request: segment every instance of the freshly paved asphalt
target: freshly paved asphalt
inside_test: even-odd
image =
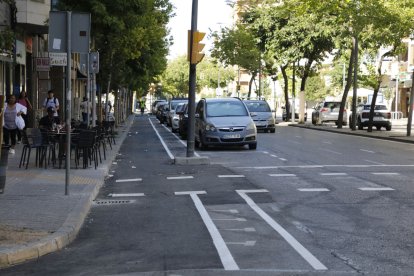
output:
[[[130,128],[134,119],[134,115],[127,120],[124,126],[118,129],[119,133],[116,146],[107,155],[107,159],[96,171],[92,168],[73,170],[69,196],[64,196],[64,170],[34,168],[32,162],[28,170],[18,168],[21,146],[17,148],[16,155],[9,158],[5,193],[0,196],[0,219],[1,223],[0,258],[0,267],[5,267],[23,262],[32,259],[36,259],[48,253],[64,248],[76,238],[89,212],[93,202],[100,191],[101,195],[106,194],[106,188],[102,186],[106,177],[111,174],[110,169],[115,159],[122,160],[122,154],[118,155],[121,146],[126,137],[130,135],[140,135],[136,132],[130,132]],[[348,128],[338,129],[332,125],[315,126],[290,124],[294,126],[310,128],[317,130],[340,132],[346,134],[368,136],[376,138],[414,143],[414,137],[406,137],[404,122],[394,122],[393,130],[389,132],[375,130],[369,134],[366,130],[358,131],[353,131]],[[145,156],[155,154],[150,151],[142,151],[136,167],[149,165]],[[167,205],[156,208],[151,212],[170,212],[175,207]],[[165,172],[177,173],[177,169],[172,166],[170,160],[165,162]],[[182,176],[193,171],[191,166],[180,168]],[[146,216],[145,209],[131,215],[138,219]],[[143,193],[157,193],[157,184]],[[208,171],[213,170],[223,171],[213,164]],[[160,237],[166,236],[164,241],[168,241],[168,233],[164,231]],[[216,204],[222,193],[217,193]],[[203,265],[213,267],[216,263]],[[194,229],[194,231],[205,231],[205,229]],[[147,144],[146,148],[151,148],[151,144]],[[219,182],[214,187],[220,187]],[[235,204],[240,200],[235,198]],[[225,197],[227,203],[229,198]],[[215,254],[211,252],[206,254]]]

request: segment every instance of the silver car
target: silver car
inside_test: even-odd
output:
[[[271,110],[267,102],[263,100],[245,100],[243,101],[247,107],[254,122],[258,131],[263,130],[264,132],[268,132],[275,133],[275,120]]]
[[[240,146],[248,145],[249,149],[253,150],[257,148],[257,129],[244,103],[239,98],[210,98],[201,100],[197,103],[195,118],[195,145],[203,149],[209,146],[225,146],[230,145],[235,146],[239,145]]]
[[[339,101],[326,101],[321,103],[319,103],[315,108],[314,106],[314,110],[312,113],[312,124],[316,125],[317,124],[321,124],[325,122],[335,122],[335,124],[338,124],[339,113],[341,102]],[[348,118],[346,110],[346,108],[343,113],[343,125],[347,125]]]
[[[173,119],[175,115],[175,110],[176,106],[180,103],[187,103],[188,101],[188,99],[184,98],[176,99],[178,98],[173,98],[169,103],[169,110],[167,120],[167,126],[172,126]]]

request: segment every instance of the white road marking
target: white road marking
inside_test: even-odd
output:
[[[115,175],[109,174],[108,173],[108,178],[110,178],[114,176]]]
[[[271,154],[273,155],[269,155],[272,157],[277,158],[279,156],[275,155]]]
[[[262,152],[265,154],[269,154],[269,152],[265,151]]]
[[[149,121],[157,135],[161,142],[163,146],[170,158],[170,159],[174,159],[174,156],[173,155],[164,141],[155,127],[150,118],[148,118]]]
[[[228,210],[210,210],[213,212],[228,212],[234,214],[238,214],[239,212],[238,210],[234,209],[230,209]]]
[[[335,151],[327,149],[320,148],[320,150],[326,151],[334,154],[341,155],[342,155],[342,153]]]
[[[256,213],[260,216],[277,232],[306,260],[314,269],[319,270],[327,270],[327,267],[325,266],[302,245],[288,232],[272,218],[255,203],[246,193],[256,193],[269,192],[266,190],[235,190],[246,202]]]
[[[323,143],[328,144],[332,144],[332,142],[327,141],[323,141]]]
[[[225,219],[214,219],[212,220],[219,221],[233,221],[244,222],[248,221],[244,218],[233,218],[235,219],[231,218],[227,218]]]
[[[381,172],[377,173],[371,173],[374,175],[401,175],[399,173],[385,172]]]
[[[187,144],[174,133],[173,133],[171,129],[167,128],[164,124],[162,126],[174,136],[180,143],[186,147],[187,147]],[[194,150],[194,154],[196,157],[200,157],[200,155],[196,152]]]
[[[364,191],[392,191],[395,189],[391,188],[383,187],[378,188],[368,187],[361,187],[363,188],[358,188],[359,190]]]
[[[365,152],[369,153],[373,153],[374,155],[375,152],[370,150],[362,149],[359,150]]]
[[[137,178],[133,179],[120,179],[116,180],[117,183],[126,182],[138,182],[142,181],[142,178]]]
[[[107,195],[110,197],[142,197],[146,195],[143,193],[126,193],[112,194],[112,193]]]
[[[246,176],[242,175],[218,175],[219,178],[243,178]]]
[[[320,173],[321,176],[345,176],[348,174],[346,173]]]
[[[175,195],[190,195],[199,213],[211,236],[225,270],[239,270],[238,266],[230,252],[226,244],[216,226],[213,222],[207,211],[198,196],[198,194],[206,194],[206,191],[189,191],[185,192],[176,192]]]
[[[236,231],[243,232],[256,232],[256,229],[252,227],[247,227],[249,228],[237,229],[223,229],[221,230],[230,231],[234,231],[238,232]]]
[[[269,176],[274,177],[294,177],[297,175],[293,174],[269,174]]]
[[[283,161],[287,161],[287,159],[283,158],[279,158],[279,160]]]
[[[247,247],[248,246],[254,246],[256,243],[256,241],[248,241],[244,242],[226,242],[226,244],[235,245],[242,245]]]
[[[118,163],[116,162],[111,163],[115,165]]]
[[[241,169],[254,169],[259,170],[274,169],[295,168],[305,168],[303,169],[310,168],[331,168],[338,167],[343,168],[341,167],[352,168],[361,168],[378,167],[382,168],[391,167],[391,168],[398,167],[414,167],[414,165],[405,165],[401,164],[391,165],[386,164],[382,165],[374,165],[376,164],[370,165],[348,165],[344,164],[342,165],[298,165],[278,166],[261,166],[241,167],[236,167],[234,168]]]
[[[137,167],[135,166],[131,166],[132,169],[135,169]]]
[[[297,138],[302,138],[302,136],[294,136]]]
[[[326,188],[299,188],[298,190],[302,192],[327,192],[330,190]]]
[[[188,179],[192,179],[195,177],[191,176],[179,176],[175,177],[167,177],[168,180],[177,180]]]

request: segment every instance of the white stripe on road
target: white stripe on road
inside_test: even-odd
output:
[[[142,181],[142,178],[137,178],[133,179],[120,179],[116,180],[117,183],[126,182],[138,182]]]
[[[239,270],[238,266],[230,252],[226,244],[216,226],[213,222],[207,211],[198,196],[198,194],[206,194],[206,191],[189,191],[185,192],[175,192],[175,195],[190,195],[199,213],[211,236],[225,270]]]
[[[279,158],[279,160],[283,161],[287,161],[287,159],[283,158]]]
[[[391,188],[383,187],[379,188],[365,187],[361,187],[363,188],[359,188],[359,190],[364,191],[392,191],[395,189]]]
[[[293,174],[269,174],[269,176],[274,177],[294,177],[297,175]]]
[[[320,173],[321,176],[345,176],[348,174],[346,173]]]
[[[173,133],[171,129],[170,129],[163,124],[162,126],[174,136],[180,143],[186,147],[187,147],[187,144],[174,133]],[[200,155],[196,152],[194,150],[194,154],[196,157],[200,157]]]
[[[269,155],[272,157],[277,158],[279,156],[275,155],[271,154],[273,155]]]
[[[174,156],[173,155],[164,141],[155,127],[150,118],[148,118],[149,121],[157,135],[161,142],[163,146],[170,158],[170,159],[174,159]]]
[[[110,197],[142,197],[146,195],[143,193],[128,193],[112,194],[112,193],[107,195]]]
[[[399,173],[385,172],[381,172],[377,173],[371,173],[374,175],[401,175]]]
[[[243,178],[246,176],[242,175],[218,175],[219,178]]]
[[[327,192],[330,190],[326,188],[299,188],[298,190],[302,192]]]
[[[343,164],[345,165],[301,165],[281,166],[261,166],[241,167],[236,167],[234,168],[241,169],[254,169],[259,170],[274,169],[295,168],[305,168],[303,169],[310,168],[328,168],[332,167],[359,168],[380,167],[414,167],[414,165],[406,165],[402,164],[396,165],[386,165],[388,164],[380,165],[374,165],[376,164],[370,165],[347,165]]]
[[[325,266],[302,245],[288,232],[272,218],[255,203],[246,193],[258,193],[269,192],[266,190],[235,190],[246,202],[256,213],[260,216],[277,232],[306,260],[314,269],[319,270],[327,270],[327,267]]]
[[[382,165],[386,165],[383,163],[377,162],[369,160],[364,160],[365,161],[373,164]]]
[[[195,177],[191,176],[179,176],[175,177],[167,177],[168,180],[173,180],[188,179],[192,179]]]
[[[359,150],[365,152],[370,153],[376,153],[373,151],[364,149],[361,149]]]
[[[320,148],[320,150],[326,151],[334,154],[341,155],[342,155],[342,153],[335,151],[327,149]]]

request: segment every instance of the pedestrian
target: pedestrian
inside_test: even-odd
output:
[[[27,96],[27,95],[26,91],[22,90],[20,94],[18,100],[17,98],[17,103],[18,103],[26,107],[27,111],[31,111],[32,110],[32,106]],[[23,114],[25,113],[21,114],[21,115],[25,123],[25,128],[24,128],[25,130],[28,124],[28,114]],[[18,131],[17,134],[18,139],[17,143],[21,144],[21,139],[22,135],[21,131]]]
[[[90,119],[91,113],[91,111],[92,107],[90,102],[89,102],[87,96],[83,97],[83,101],[81,102],[80,107],[82,114],[83,123],[86,124],[88,123],[88,115]]]
[[[41,118],[39,122],[39,128],[43,130],[47,130],[50,131],[55,130],[56,126],[60,124],[60,122],[59,117],[55,117],[54,115],[55,111],[53,107],[48,107],[47,110],[47,115]]]
[[[58,117],[59,103],[58,99],[55,96],[54,98],[54,93],[53,89],[48,91],[48,97],[44,100],[43,107],[46,112],[48,107],[53,107],[55,112],[54,115],[54,117]]]
[[[7,104],[4,113],[3,134],[4,144],[9,146],[11,141],[11,146],[9,152],[11,154],[15,154],[16,136],[19,130],[16,124],[16,120],[17,116],[21,116],[22,114],[26,114],[27,110],[26,107],[16,102],[16,95],[8,95],[6,100]]]

